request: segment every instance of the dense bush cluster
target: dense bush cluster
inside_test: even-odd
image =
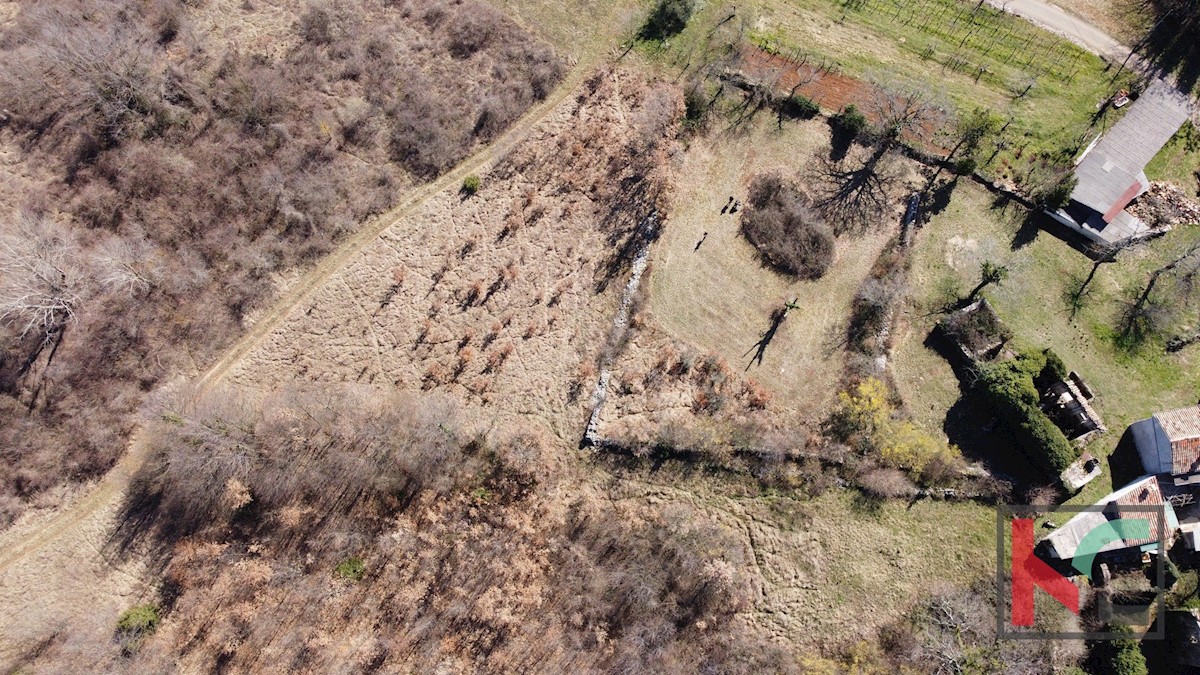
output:
[[[1000,419],[1018,447],[1043,480],[1053,481],[1077,458],[1077,454],[1062,432],[1038,406],[1040,397],[1035,382],[1056,376],[1065,369],[1058,357],[1048,358],[1049,352],[1033,352],[983,367],[975,385],[984,402]]]
[[[661,40],[672,36],[682,31],[686,26],[694,10],[694,0],[659,0],[656,4],[641,30],[640,35],[643,39],[654,40]]]
[[[834,130],[850,138],[856,138],[864,133],[868,127],[868,121],[863,113],[853,104],[849,104],[829,118]]]
[[[750,186],[747,206],[742,216],[741,227],[743,233],[765,262],[779,271],[805,279],[816,279],[824,275],[833,262],[835,242],[832,231],[808,205],[805,197],[795,186],[788,184],[777,174],[765,174],[755,177]]]
[[[880,375],[874,361],[888,349],[887,339],[889,326],[897,301],[903,298],[907,287],[908,256],[897,238],[893,238],[876,260],[867,279],[862,283],[853,300],[850,318],[847,327],[847,347],[851,355],[851,375],[863,377]]]
[[[562,67],[551,51],[483,1],[309,3],[267,54],[192,29],[196,3],[69,0],[57,3],[28,3],[0,31],[0,106],[5,112],[2,141],[25,149],[29,175],[45,174],[45,182],[0,216],[0,238],[19,243],[0,264],[13,271],[0,290],[0,415],[0,459],[11,469],[0,476],[0,525],[21,508],[21,502],[67,477],[82,478],[106,470],[123,449],[131,413],[147,390],[166,374],[203,366],[240,331],[243,319],[269,296],[278,273],[316,258],[364,220],[388,208],[406,186],[438,174],[505,128],[533,102],[544,97],[561,77]],[[47,313],[30,306],[7,310],[30,286],[57,308]],[[238,12],[258,11],[248,2]]]
[[[828,424],[828,429],[835,440],[849,444],[870,459],[893,469],[903,469],[926,484],[940,484],[952,479],[961,467],[961,455],[958,449],[907,420],[897,418],[885,383],[875,378],[867,378],[838,395],[838,404]],[[894,472],[868,470],[859,475],[860,486],[876,496],[891,497],[904,495],[905,489],[890,486],[903,485],[896,480]]]
[[[938,323],[939,327],[947,338],[959,344],[971,355],[978,355],[994,347],[999,343],[1004,343],[1012,339],[1012,331],[1002,322],[986,300],[982,300],[976,310],[954,312]]]
[[[810,119],[820,114],[820,107],[816,102],[802,94],[795,93],[782,100],[780,104],[780,109],[783,114],[793,117],[805,119]]]
[[[995,585],[979,581],[971,587],[942,585],[917,604],[904,618],[881,631],[881,645],[887,656],[886,672],[943,673],[957,672],[1004,673],[1012,675],[1037,675],[1050,672],[1076,672],[1085,647],[1083,641],[1000,639],[996,631]],[[1078,619],[1061,606],[1039,597],[1037,603],[1037,629],[1048,632],[1080,631]]]
[[[324,671],[351,658],[368,670],[452,666],[456,672],[549,670],[567,672],[787,672],[774,649],[749,641],[730,620],[754,597],[741,571],[748,564],[740,539],[686,507],[647,511],[587,494],[566,498],[553,488],[552,455],[543,439],[527,431],[483,431],[445,399],[381,396],[367,389],[339,388],[279,394],[257,405],[244,404],[222,391],[196,405],[168,406],[147,432],[157,454],[135,482],[123,516],[135,532],[148,532],[170,549],[164,625],[139,653],[137,667],[185,663],[207,671],[217,662],[244,672],[280,658],[294,669]],[[365,624],[372,639],[361,641]]]

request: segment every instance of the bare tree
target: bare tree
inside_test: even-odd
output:
[[[1122,242],[1117,243],[1093,244],[1086,250],[1093,260],[1093,264],[1088,274],[1078,284],[1068,290],[1067,298],[1072,318],[1081,309],[1088,294],[1088,288],[1102,265],[1116,262],[1120,253],[1126,249],[1126,243]]]
[[[0,232],[0,322],[15,327],[23,337],[38,334],[42,348],[54,341],[74,318],[91,285],[85,262],[76,239],[69,229],[55,221],[24,213],[14,225]]]
[[[906,136],[910,140],[927,143],[933,140],[934,136],[948,125],[950,105],[925,84],[907,81],[890,74],[875,74],[870,77],[874,90],[865,105],[867,115],[877,126],[882,143],[886,146],[894,145]]]
[[[967,298],[968,301],[973,300],[987,285],[1002,285],[1003,281],[1007,278],[1009,271],[1008,267],[1003,265],[999,265],[988,260],[981,262],[980,273],[980,282],[972,289]]]
[[[15,114],[37,126],[76,125],[111,142],[127,136],[139,121],[164,115],[170,107],[164,100],[165,86],[164,68],[151,51],[154,39],[148,29],[137,28],[135,24],[115,22],[110,27],[71,15],[67,9],[49,9],[38,40],[9,57],[0,68],[0,79],[12,97],[10,105]]]
[[[157,247],[140,238],[128,237],[112,237],[105,240],[99,247],[95,257],[96,267],[96,281],[99,286],[108,290],[124,293],[132,297],[144,296],[161,283],[164,271],[163,254]]]
[[[1131,303],[1125,308],[1121,318],[1121,335],[1131,344],[1136,344],[1149,335],[1160,331],[1193,297],[1200,284],[1200,243],[1194,243],[1178,256],[1152,271],[1146,284]],[[1170,285],[1166,293],[1171,297],[1167,300],[1154,297],[1155,290],[1163,288],[1159,285],[1164,279],[1173,277],[1176,283]],[[1176,350],[1186,346],[1178,345]]]

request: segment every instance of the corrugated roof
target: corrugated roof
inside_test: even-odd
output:
[[[1191,115],[1191,105],[1188,97],[1163,80],[1155,79],[1132,105],[1126,115],[1111,128],[1081,160],[1076,169],[1078,184],[1070,197],[1104,215],[1119,211],[1134,197],[1149,185],[1142,170]]]
[[[1153,416],[1165,433],[1168,441],[1172,443],[1181,440],[1200,438],[1200,405],[1155,413]]]

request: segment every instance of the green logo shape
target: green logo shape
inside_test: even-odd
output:
[[[1103,547],[1114,541],[1146,539],[1150,538],[1150,524],[1148,520],[1139,518],[1130,518],[1108,521],[1092,529],[1080,542],[1076,550],[1076,554],[1072,560],[1072,567],[1091,580],[1091,574],[1095,557]]]

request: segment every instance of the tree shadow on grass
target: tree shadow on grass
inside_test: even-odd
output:
[[[762,335],[759,341],[743,354],[743,356],[755,352],[746,367],[747,372],[757,361],[757,365],[761,366],[767,348],[774,338],[780,326],[786,318],[787,312],[786,308],[781,307],[775,309],[771,315],[769,327]]]
[[[968,461],[982,464],[992,476],[1011,483],[1015,489],[1020,490],[1045,482],[1024,456],[1004,425],[981,399],[972,386],[977,374],[961,355],[956,355],[950,343],[935,330],[927,336],[924,345],[943,356],[950,364],[956,376],[959,389],[959,397],[948,410],[943,425],[943,431],[951,443],[957,446]]]
[[[603,293],[613,280],[628,270],[641,251],[657,240],[661,233],[661,226],[656,206],[660,193],[660,185],[640,175],[625,178],[622,182],[621,196],[611,204],[604,219],[605,226],[608,231],[608,244],[614,248],[599,266],[598,279],[595,287],[596,293]]]
[[[1042,215],[1040,211],[1028,211],[1020,221],[1018,229],[1016,230],[1010,243],[1010,249],[1013,251],[1018,251],[1033,243],[1039,235],[1042,229],[1041,225],[1043,224]]]
[[[830,123],[831,132],[830,159],[835,162],[840,162],[845,158],[853,144],[854,140],[854,136],[844,130],[840,126]]]
[[[958,184],[959,176],[953,176],[949,179],[940,181],[936,184],[928,184],[922,192],[921,199],[923,211],[919,220],[923,223],[928,223],[933,217],[942,213],[950,204],[954,191]]]
[[[861,490],[855,490],[852,497],[850,506],[855,513],[877,517],[881,514],[883,506],[887,500],[883,498],[868,494]]]
[[[1175,75],[1178,87],[1185,92],[1191,91],[1200,81],[1200,41],[1197,41],[1195,32],[1184,27],[1178,19],[1172,20],[1163,17],[1153,28],[1143,41],[1142,49],[1158,67]],[[1191,19],[1193,26],[1200,21]],[[1196,15],[1194,9],[1190,15]]]

